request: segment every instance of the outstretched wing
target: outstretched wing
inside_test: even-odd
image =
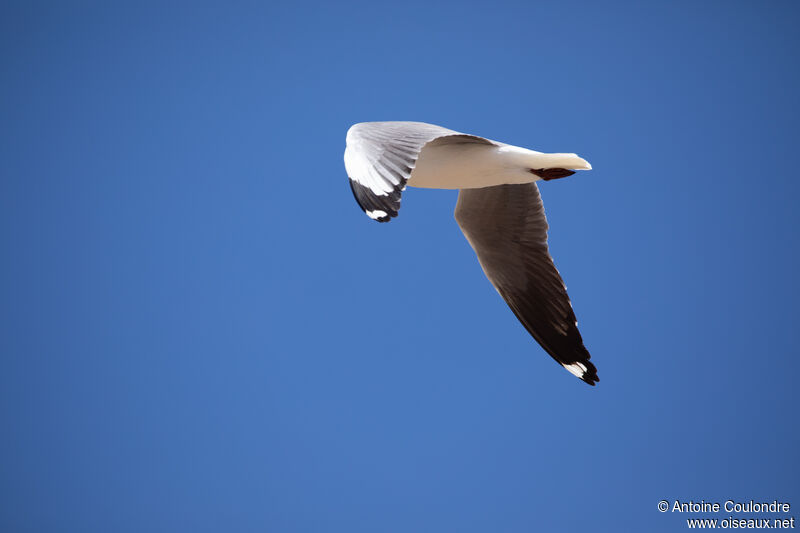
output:
[[[565,286],[548,251],[547,240],[548,225],[538,188],[535,183],[517,185],[504,185],[475,189],[461,189],[454,216],[475,252],[485,274],[527,330],[552,357],[569,371],[590,385],[599,381],[596,368],[590,361],[590,355],[583,343]]]
[[[455,142],[478,142],[484,144],[495,144],[490,141],[480,137],[464,134],[434,125],[417,122],[367,122],[354,125],[348,130],[344,160],[353,194],[360,207],[371,218],[380,222],[387,222],[398,214],[402,193],[411,174],[421,151],[431,141],[441,139],[440,143]]]

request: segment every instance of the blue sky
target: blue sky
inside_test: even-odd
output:
[[[795,2],[527,3],[146,3],[5,3],[0,9],[0,419],[0,528],[4,531],[167,531],[381,532],[682,531],[686,515],[657,512],[658,500],[783,500],[800,507],[798,405],[798,192],[798,8]],[[352,123],[370,120],[420,120],[542,151],[576,151],[591,162],[595,170],[542,185],[553,257],[564,278],[601,382],[590,388],[556,365],[527,334],[490,285],[452,217],[456,192],[408,189],[399,218],[386,225],[369,221],[352,199],[342,161],[345,133]]]

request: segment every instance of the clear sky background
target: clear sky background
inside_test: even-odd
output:
[[[2,3],[0,18],[0,530],[11,532],[383,532],[684,531],[686,515],[657,512],[658,500],[785,500],[800,519],[798,400],[798,192],[799,3],[795,2],[427,2],[382,3]],[[452,217],[457,192],[408,189],[399,218],[386,225],[369,221],[352,198],[342,160],[347,127],[371,120],[420,120],[542,151],[575,151],[593,163],[594,170],[542,185],[553,255],[566,283],[601,383],[590,388],[554,363],[524,330],[488,282]]]

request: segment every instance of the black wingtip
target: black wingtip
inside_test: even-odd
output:
[[[363,186],[354,180],[349,180],[352,193],[359,206],[365,214],[375,221],[383,223],[388,222],[393,218],[397,217],[400,204],[402,189],[397,189],[386,195],[376,195],[368,188]]]
[[[566,370],[580,379],[584,382],[591,386],[595,386],[599,379],[596,368],[590,361],[587,360],[583,361],[578,361],[571,363],[561,363]]]
[[[591,386],[595,386],[597,382],[600,381],[598,376],[596,367],[590,362],[586,360],[585,365],[587,366],[587,370],[580,379]]]
[[[575,174],[575,171],[563,168],[548,168],[546,169],[529,169],[530,172],[535,175],[546,181],[567,177]]]

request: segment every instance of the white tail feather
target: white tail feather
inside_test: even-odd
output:
[[[591,170],[591,165],[584,159],[573,153],[543,153],[514,146],[506,145],[499,148],[499,151],[514,159],[517,164],[523,167],[537,169],[560,168],[576,170]]]

